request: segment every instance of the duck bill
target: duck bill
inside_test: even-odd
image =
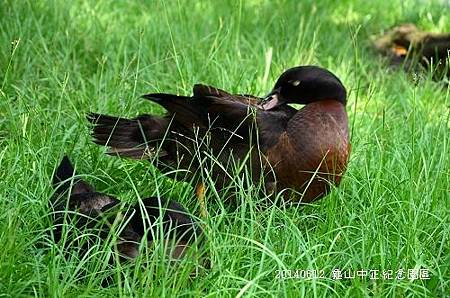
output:
[[[260,104],[260,107],[265,110],[270,110],[275,108],[283,104],[284,102],[281,98],[279,93],[279,89],[275,89],[264,98]]]

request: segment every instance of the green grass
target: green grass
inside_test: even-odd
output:
[[[9,297],[30,296],[160,296],[189,295],[322,296],[363,297],[448,296],[450,292],[450,153],[450,88],[434,82],[426,75],[417,82],[412,76],[387,67],[385,62],[369,49],[369,36],[401,22],[414,22],[425,30],[450,32],[450,13],[443,1],[347,1],[226,1],[136,1],[4,1],[0,5],[0,229],[0,295]],[[141,197],[158,194],[173,198],[182,203],[194,214],[200,214],[191,187],[165,178],[146,163],[108,157],[103,150],[91,142],[85,115],[91,111],[131,117],[141,113],[163,113],[162,109],[139,98],[142,93],[160,91],[190,94],[193,83],[202,82],[231,91],[264,95],[284,68],[301,64],[317,64],[329,68],[341,78],[350,92],[347,108],[351,124],[352,153],[348,170],[341,186],[316,204],[299,208],[258,207],[254,188],[242,186],[238,195],[243,204],[234,213],[225,208],[211,190],[208,194],[209,219],[204,222],[208,240],[206,247],[213,267],[194,278],[187,277],[196,263],[187,258],[178,268],[165,265],[158,253],[149,252],[150,264],[139,266],[125,265],[109,268],[104,264],[105,254],[99,245],[91,258],[81,258],[75,253],[63,259],[62,244],[53,244],[43,236],[50,226],[47,203],[52,194],[51,175],[64,153],[69,154],[80,172],[100,190],[132,202]],[[430,280],[371,280],[364,278],[333,280],[330,273],[334,269],[369,270],[429,269]],[[276,279],[277,270],[322,269],[326,278]],[[106,288],[100,286],[107,274],[113,274],[114,284]]]

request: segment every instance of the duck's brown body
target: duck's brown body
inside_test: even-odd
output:
[[[350,146],[348,138],[348,121],[344,105],[334,100],[328,100],[309,104],[295,114],[289,122],[285,132],[281,134],[276,145],[269,149],[265,154],[276,175],[278,189],[290,188],[299,192],[302,202],[310,202],[324,196],[330,188],[330,184],[338,185],[346,167],[350,150]]]
[[[89,120],[95,124],[93,134],[96,143],[111,147],[111,153],[139,159],[153,157],[159,152],[154,164],[164,172],[169,173],[175,168],[185,170],[193,176],[199,177],[203,168],[209,165],[208,174],[212,176],[217,188],[224,188],[232,179],[233,162],[245,162],[252,173],[252,179],[257,184],[263,175],[267,192],[281,191],[290,188],[301,196],[284,196],[293,199],[309,202],[322,197],[327,194],[331,184],[338,184],[347,164],[350,147],[348,137],[348,122],[345,107],[345,89],[337,78],[327,71],[316,67],[300,67],[302,74],[302,87],[309,97],[319,97],[317,101],[308,99],[302,104],[306,104],[302,109],[297,110],[285,104],[262,101],[257,97],[230,94],[217,88],[195,84],[193,97],[179,96],[168,94],[151,94],[144,96],[164,107],[169,113],[164,117],[145,115],[132,119],[127,119],[95,114],[90,115]],[[286,79],[289,85],[284,89],[291,93],[300,83],[291,79],[292,75],[288,71],[280,77],[279,81]],[[329,88],[331,96],[323,98],[322,90]],[[185,174],[174,178],[186,180]],[[321,84],[315,86],[317,79]],[[314,82],[308,85],[308,80]],[[213,156],[216,162],[211,162]]]

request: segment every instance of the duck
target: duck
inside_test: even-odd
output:
[[[95,143],[109,148],[108,154],[141,160],[148,159],[163,173],[178,180],[189,181],[197,188],[202,186],[202,181],[207,173],[217,189],[224,189],[233,179],[230,167],[241,169],[245,167],[251,175],[254,185],[263,181],[264,192],[273,195],[281,194],[284,201],[309,203],[325,197],[334,186],[338,186],[347,167],[351,146],[349,140],[348,118],[346,110],[347,92],[341,80],[329,70],[315,65],[306,65],[289,68],[281,74],[271,91],[264,97],[229,93],[217,88],[201,84],[194,85],[192,97],[162,93],[152,93],[141,96],[167,110],[165,115],[142,114],[132,119],[90,112],[86,117],[92,126],[92,136]],[[298,109],[289,104],[299,104],[304,106]]]
[[[182,205],[175,201],[159,197],[150,197],[140,200],[133,206],[124,203],[115,197],[95,190],[94,186],[79,178],[69,158],[65,155],[53,175],[54,194],[48,205],[52,211],[52,234],[55,243],[61,242],[64,237],[67,251],[72,244],[84,253],[89,251],[93,242],[99,239],[106,240],[111,233],[116,233],[116,241],[114,245],[121,261],[133,260],[140,255],[140,245],[144,236],[147,240],[147,246],[151,248],[155,240],[160,238],[159,229],[162,229],[163,240],[166,246],[167,257],[172,260],[179,260],[185,256],[190,246],[201,237],[203,230]],[[82,231],[89,228],[89,240],[85,237],[81,241],[74,233],[75,229]]]
[[[371,36],[372,44],[376,51],[388,58],[391,66],[402,66],[405,70],[417,73],[423,68],[431,71],[432,77],[436,81],[441,80],[445,82],[446,78],[450,77],[448,70],[449,63],[448,56],[450,49],[450,33],[444,33],[427,32],[420,29],[415,25],[411,23],[403,23],[384,31],[381,35]]]

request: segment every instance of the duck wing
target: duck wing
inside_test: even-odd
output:
[[[289,122],[292,118],[298,111],[294,108],[287,105],[284,105],[271,110],[270,111],[258,110],[257,121],[258,127],[259,141],[260,149],[265,153],[279,142],[280,136],[286,131]]]
[[[251,159],[252,169],[256,177],[261,166],[258,154],[248,154],[256,149],[251,147],[257,144],[256,113],[254,112],[257,108],[254,98],[232,95],[216,88],[196,85],[193,97],[189,97],[166,94],[148,94],[143,97],[164,107],[168,112],[167,118],[173,119],[169,136],[177,141],[171,147],[166,140],[162,148],[167,151],[172,158],[174,164],[180,164],[181,169],[198,169],[199,167],[195,152],[205,152],[215,157],[214,165],[212,171],[216,184],[220,189],[222,184],[226,184],[229,178],[228,172],[223,170],[230,162]],[[184,156],[183,160],[176,161],[177,156]]]
[[[194,84],[193,91],[194,97],[200,97],[198,98],[207,97],[213,97],[222,99],[227,101],[236,102],[244,104],[248,106],[257,107],[262,98],[251,95],[245,94],[237,94],[239,95],[231,94],[218,88],[206,85],[200,84]]]
[[[286,131],[287,125],[290,119],[296,114],[298,110],[292,107],[285,105],[269,111],[264,110],[259,107],[259,104],[262,99],[258,97],[250,95],[234,95],[220,89],[204,85],[198,84],[194,86],[194,96],[202,98],[204,102],[208,104],[207,111],[213,118],[217,118],[217,125],[234,131],[238,127],[236,133],[246,139],[250,136],[248,132],[253,129],[256,120],[260,148],[264,152],[277,143],[281,134]]]
[[[268,111],[261,109],[259,105],[261,98],[250,95],[235,95],[211,86],[196,84],[193,89],[194,97],[177,96],[166,94],[152,94],[143,96],[156,102],[166,108],[170,113],[175,114],[174,120],[182,123],[188,128],[194,125],[204,128],[209,128],[215,139],[221,138],[225,140],[229,143],[243,143],[256,142],[256,132],[258,132],[258,138],[263,152],[276,144],[280,135],[286,130],[287,124],[297,111],[297,110],[287,105],[281,106],[275,109]]]
[[[194,95],[191,97],[160,93],[155,93],[142,96],[164,107],[169,113],[168,117],[173,117],[174,124],[179,129],[180,125],[188,130],[192,130],[193,126],[202,130],[204,135],[208,130],[217,139],[228,139],[236,136],[242,140],[249,138],[249,132],[248,128],[252,122],[253,117],[249,110],[256,108],[257,101],[255,97],[250,97],[239,95],[233,95],[227,92],[217,88],[209,86],[197,84],[193,89]]]

